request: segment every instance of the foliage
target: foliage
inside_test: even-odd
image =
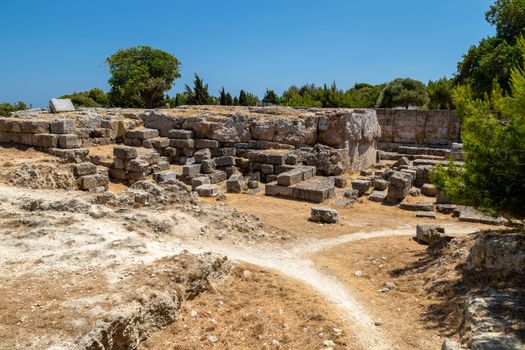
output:
[[[109,94],[112,105],[124,107],[143,107],[152,108],[161,105],[164,98],[164,92],[171,89],[175,79],[180,77],[179,68],[180,64],[176,57],[166,52],[146,46],[139,46],[130,48],[118,50],[117,52],[106,59],[111,75],[109,82],[111,89]]]
[[[16,103],[0,103],[0,116],[7,116],[12,112],[18,111],[21,110],[25,110],[29,108],[31,108],[31,106],[28,107],[24,102],[20,101]]]
[[[463,118],[463,143],[467,153],[463,169],[450,165],[446,168],[440,166],[432,176],[432,180],[450,197],[463,203],[512,215],[521,216],[525,215],[525,150],[525,83],[525,69],[514,68],[511,75],[511,96],[505,96],[502,89],[496,84],[490,99],[477,99],[469,98],[468,93],[458,94],[464,99],[455,101]],[[517,41],[517,46],[525,56],[525,40],[522,38]]]
[[[453,94],[453,81],[444,77],[436,81],[429,81],[427,86],[427,90],[429,101],[427,106],[429,109],[442,110],[447,110],[454,109]]]
[[[232,96],[230,93],[225,91],[224,87],[223,86],[220,92],[219,101],[219,103],[220,105],[229,106],[233,105],[234,103]]]
[[[491,93],[493,82],[497,82],[502,88],[506,95],[511,91],[510,77],[513,68],[522,66],[523,59],[516,44],[518,37],[525,33],[525,0],[497,0],[486,14],[486,20],[496,27],[496,35],[481,40],[477,46],[472,46],[464,57],[462,61],[458,63],[458,71],[455,83],[471,85],[475,98],[483,98]]]
[[[346,91],[344,100],[346,101],[345,106],[353,108],[374,108],[382,90],[383,90],[386,85],[384,84],[376,85],[372,85],[364,83],[358,83],[352,88]]]
[[[428,99],[425,85],[422,82],[408,78],[398,78],[388,84],[382,91],[377,101],[376,107],[385,108],[404,107],[408,109],[411,106],[418,107],[423,106],[427,103]]]
[[[71,99],[71,100],[75,106],[90,107],[105,107],[109,106],[109,97],[103,90],[96,88],[91,89],[91,90],[83,92],[75,92],[71,94],[61,96],[60,98]]]
[[[262,101],[263,103],[272,105],[276,105],[280,104],[280,100],[278,96],[275,92],[276,91],[267,89],[264,97]]]
[[[259,100],[257,96],[248,92],[241,90],[239,95],[238,104],[238,105],[243,106],[256,106],[259,102]]]
[[[213,97],[209,93],[208,88],[208,84],[204,84],[203,80],[199,75],[195,73],[195,76],[193,90],[189,85],[185,85],[185,90],[186,104],[191,105],[208,105],[213,104]]]

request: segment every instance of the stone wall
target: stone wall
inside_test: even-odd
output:
[[[146,111],[141,117],[146,128],[158,130],[161,137],[170,137],[171,130],[191,130],[196,140],[213,140],[218,142],[221,147],[232,147],[245,150],[284,149],[298,149],[320,145],[327,146],[337,151],[338,160],[345,171],[355,171],[372,166],[376,160],[376,141],[381,132],[374,109],[298,109],[279,107],[202,107],[198,106],[165,110]]]
[[[383,148],[389,144],[397,144],[427,146],[449,146],[453,143],[460,142],[460,119],[454,111],[428,110],[430,111],[420,110],[377,109],[376,108],[377,119],[381,127],[382,134],[378,140],[381,143],[379,148]]]

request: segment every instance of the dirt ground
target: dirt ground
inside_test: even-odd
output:
[[[177,322],[152,336],[140,346],[140,350],[197,349],[260,349],[271,348],[294,349],[317,349],[329,347],[336,349],[360,349],[351,338],[351,334],[334,306],[327,303],[311,289],[299,282],[253,265],[238,265],[232,275],[216,284],[212,291],[186,302]]]

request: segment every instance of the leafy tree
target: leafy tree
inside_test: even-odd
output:
[[[398,78],[388,84],[382,91],[377,102],[377,107],[382,108],[386,108],[403,107],[407,108],[411,106],[418,107],[425,105],[428,100],[428,98],[425,85],[422,82],[408,78]]]
[[[280,100],[278,96],[275,92],[276,91],[272,90],[266,89],[266,92],[262,102],[266,104],[277,105],[280,103]]]
[[[258,97],[254,95],[243,90],[241,90],[239,95],[238,104],[241,106],[256,106],[259,102],[259,101]]]
[[[486,13],[486,20],[492,25],[496,26],[497,37],[503,39],[512,44],[516,43],[517,38],[525,32],[525,0],[497,0]]]
[[[152,108],[160,105],[164,98],[164,92],[172,88],[174,80],[180,76],[179,67],[180,64],[176,57],[168,53],[158,49],[154,49],[149,46],[139,46],[120,50],[106,59],[111,75],[109,82],[111,86],[110,99],[113,105],[125,107],[143,107]]]
[[[103,90],[96,88],[91,89],[91,90],[83,92],[75,92],[71,94],[64,95],[59,98],[71,99],[71,100],[75,106],[90,107],[105,107],[109,106],[109,97]]]
[[[432,175],[433,182],[449,196],[459,202],[511,215],[520,216],[525,216],[525,146],[525,89],[525,69],[514,68],[511,75],[511,96],[505,96],[501,88],[496,84],[490,99],[478,99],[470,98],[468,91],[464,89],[458,94],[461,98],[455,101],[459,106],[458,111],[463,118],[462,138],[466,152],[464,167],[460,168],[451,163],[446,167],[440,167]],[[525,41],[522,37],[518,42],[518,47],[522,51],[525,59]]]
[[[522,66],[523,59],[516,44],[517,38],[525,33],[525,0],[497,0],[486,14],[486,20],[496,27],[496,35],[481,40],[477,46],[472,46],[464,57],[462,61],[458,63],[458,71],[455,83],[471,85],[475,98],[482,98],[486,95],[490,95],[493,82],[497,82],[506,94],[510,92],[510,76],[513,68]]]
[[[444,77],[436,81],[429,81],[427,88],[427,92],[429,97],[428,108],[430,109],[443,110],[447,110],[454,109],[453,94],[453,81],[448,79]]]
[[[209,93],[208,88],[208,84],[204,84],[203,79],[199,75],[195,73],[195,76],[193,90],[189,85],[185,85],[186,104],[193,105],[208,105],[213,104],[213,97]]]
[[[30,104],[29,108],[24,102],[20,101],[19,102],[11,104],[12,103],[0,103],[0,116],[7,116],[12,112],[18,111],[21,110],[25,110],[32,107],[31,106]]]

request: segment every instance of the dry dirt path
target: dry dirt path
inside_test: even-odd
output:
[[[160,258],[173,255],[185,250],[194,253],[210,252],[227,256],[231,260],[247,263],[274,270],[303,282],[310,286],[327,300],[335,304],[346,317],[349,327],[364,348],[381,350],[393,348],[392,343],[375,323],[360,301],[337,279],[320,271],[314,264],[310,257],[311,255],[344,243],[394,235],[413,235],[415,228],[394,228],[370,232],[358,232],[331,238],[320,239],[312,238],[298,238],[291,243],[274,242],[260,246],[232,244],[218,240],[202,239],[195,234],[178,236],[176,232],[170,237],[158,240],[131,232],[124,232],[122,219],[119,215],[96,219],[85,213],[75,213],[75,218],[84,229],[103,237],[110,242],[114,240],[130,239],[136,243],[140,242],[142,252],[138,258],[130,252],[123,251],[120,256],[121,262],[131,264],[151,262]],[[0,196],[14,201],[24,198],[51,200],[57,198],[57,191],[31,190],[9,187],[0,187]],[[476,230],[450,224],[448,228],[458,234],[468,233]],[[196,231],[200,228],[189,225],[187,229]],[[68,196],[75,196],[74,192],[63,192]],[[140,209],[141,213],[148,213],[148,209]],[[166,216],[171,214],[169,210],[162,213]],[[9,248],[0,244],[0,249]],[[156,215],[154,211],[150,211],[149,215]]]

